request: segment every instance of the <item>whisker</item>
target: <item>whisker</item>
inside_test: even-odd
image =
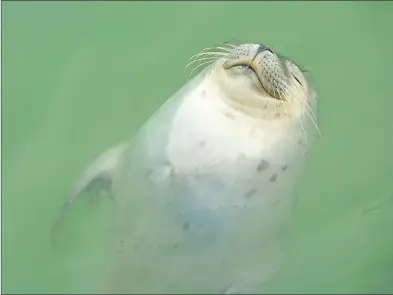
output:
[[[217,58],[220,57],[225,57],[229,55],[228,53],[218,52],[203,52],[205,53],[200,53],[196,55],[191,59],[188,60],[190,61],[203,57],[212,56]]]
[[[217,48],[206,48],[201,51],[195,54],[188,59],[191,60],[198,57],[198,56],[209,55],[217,54],[218,55],[228,55],[231,51],[228,49],[224,51],[217,51]],[[212,51],[207,51],[210,50]]]
[[[225,41],[221,43],[227,46],[231,46],[229,47],[234,48],[238,47],[238,45],[228,42]]]
[[[194,71],[198,69],[198,68],[202,66],[210,63],[211,64],[215,61],[213,60],[214,61],[209,60],[209,61],[204,62],[194,67],[192,71],[191,71],[189,76],[191,76]]]
[[[232,48],[228,48],[219,46],[215,47],[212,49],[217,49],[222,50],[226,52],[231,52],[232,50]]]
[[[311,120],[314,126],[317,131],[320,138],[322,137],[322,135],[320,130],[317,124],[312,117],[305,108],[305,111],[308,116]]]
[[[308,147],[308,142],[307,133],[305,129],[304,125],[301,119],[302,116],[301,115],[298,119],[299,122],[302,129],[303,134],[305,139],[305,153],[307,153]],[[286,92],[288,96],[295,100],[296,100],[297,103],[299,103],[301,111],[302,114],[303,110],[302,106],[299,101],[295,98],[297,96],[291,95],[291,93],[287,91],[288,87],[290,89],[288,85],[285,81],[282,81],[285,87],[284,88],[284,92]]]
[[[308,149],[308,141],[307,134],[302,121],[300,116],[298,119],[302,129],[304,135],[305,141],[305,153],[307,153]]]
[[[206,67],[210,67],[209,71],[206,76],[207,79],[208,75],[209,77],[214,67],[216,62],[214,62],[211,64],[206,66]]]
[[[322,137],[322,136],[317,123],[316,120],[316,116],[308,102],[307,97],[307,96],[304,91],[300,90],[296,84],[295,83],[295,88],[300,97],[303,97],[306,103],[305,102],[306,105],[311,111],[313,115],[313,116],[304,108],[301,106],[303,106],[301,102],[299,100],[297,96],[298,95],[292,95],[287,91],[290,96],[300,105],[302,113],[304,111],[311,120],[320,137]],[[286,76],[286,81],[288,81],[288,83],[287,84],[284,80],[283,82],[286,86],[286,89],[291,89],[291,87],[288,87],[289,81],[289,80]]]
[[[278,90],[277,92],[280,98],[280,105],[282,105],[286,114],[288,118],[289,116],[287,109],[285,105],[287,100],[286,99],[282,97],[282,94],[279,88],[277,87],[275,87],[274,90],[275,93],[277,88]],[[305,153],[307,152],[307,137],[304,128],[303,129],[303,133],[305,137],[306,148]],[[276,86],[278,82],[274,81],[275,82],[274,85]]]
[[[317,118],[316,115],[313,110],[311,106],[309,101],[307,99],[306,101],[306,106],[310,111],[312,115],[316,122],[317,122]]]
[[[317,118],[314,112],[311,107],[309,100],[308,101],[307,96],[305,92],[301,90],[300,90],[297,84],[294,84],[294,85],[298,91],[299,94],[301,94],[301,96],[305,98],[306,105],[312,114],[312,115],[316,122],[317,122]],[[287,79],[288,81],[288,78]]]
[[[274,92],[275,94],[278,93],[278,95],[280,98],[280,105],[282,105],[284,109],[285,113],[287,116],[288,117],[289,115],[285,106],[285,100],[282,96],[280,91],[279,90],[276,86],[277,86],[277,82],[275,80],[274,82]],[[275,90],[278,89],[278,91]]]
[[[293,95],[287,90],[290,89],[289,84],[285,81],[281,81],[283,84],[283,92],[285,95],[286,100],[292,99],[296,99],[294,95]],[[288,79],[287,81],[289,82]]]
[[[230,44],[234,44],[237,45],[234,43],[240,44],[249,43],[251,42],[243,42],[236,38],[232,37],[229,39],[232,39],[234,42]]]
[[[199,68],[210,63],[214,63],[217,60],[222,57],[226,57],[232,52],[233,48],[224,47],[219,45],[218,45],[214,47],[210,47],[202,49],[199,53],[195,54],[189,58],[189,63],[186,65],[186,69],[187,68],[194,64],[205,61],[195,66],[190,73],[190,76]],[[211,69],[210,69],[209,74],[210,76],[211,70]],[[231,46],[227,44],[226,44],[225,46]]]
[[[193,64],[204,60],[209,60],[214,61],[212,60],[217,60],[217,58],[215,57],[206,57],[202,58],[196,59],[188,63],[185,67],[186,68],[187,68]]]
[[[322,136],[320,131],[316,120],[317,120],[316,116],[308,102],[307,95],[305,95],[304,91],[299,90],[298,86],[295,83],[295,87],[300,95],[301,93],[303,98],[304,97],[305,97],[306,103],[305,105],[308,107],[312,114],[311,116],[309,112],[308,112],[306,108],[304,110],[307,115],[311,120],[313,124],[319,135],[319,137],[323,137]]]

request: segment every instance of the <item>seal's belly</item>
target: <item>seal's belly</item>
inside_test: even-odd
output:
[[[138,292],[138,284],[143,291],[160,292],[176,289],[180,292],[222,292],[233,284],[244,280],[258,274],[262,277],[277,265],[277,249],[271,246],[272,242],[276,242],[275,229],[279,224],[280,218],[283,214],[283,207],[275,202],[272,183],[268,179],[257,182],[253,180],[245,181],[241,177],[228,183],[213,175],[184,175],[178,176],[172,175],[159,184],[150,184],[142,204],[143,212],[129,212],[130,216],[135,213],[135,221],[126,224],[137,224],[128,235],[123,235],[117,240],[120,245],[119,259],[125,263],[126,273],[144,274],[144,281],[134,280],[134,275],[128,275],[127,290]],[[253,187],[252,191],[245,189],[249,186]]]
[[[162,292],[176,288],[180,292],[223,292],[225,288],[229,288],[233,283],[241,281],[258,273],[262,274],[275,267],[276,259],[271,254],[270,244],[272,240],[271,232],[266,231],[266,221],[270,219],[261,208],[237,204],[215,208],[211,208],[201,201],[206,198],[201,194],[227,194],[230,189],[214,182],[199,179],[188,185],[177,185],[173,186],[166,191],[155,192],[149,196],[155,198],[169,198],[163,206],[151,207],[152,211],[144,213],[146,218],[138,225],[139,230],[143,230],[144,234],[140,236],[133,234],[129,237],[133,242],[130,255],[127,259],[127,269],[133,273],[144,273],[146,282],[136,282],[129,276],[132,288],[140,284],[143,291]],[[199,185],[197,190],[193,185]]]

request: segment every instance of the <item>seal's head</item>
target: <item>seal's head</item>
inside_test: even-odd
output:
[[[228,44],[228,47],[219,47],[223,52],[217,53],[219,57],[214,63],[210,75],[214,76],[216,82],[227,99],[227,103],[247,114],[262,119],[288,121],[300,121],[304,115],[313,120],[315,119],[316,96],[314,91],[308,82],[301,67],[296,64],[291,60],[276,53],[266,45],[258,44],[246,44],[236,45]],[[213,54],[211,52],[199,53],[199,57]]]

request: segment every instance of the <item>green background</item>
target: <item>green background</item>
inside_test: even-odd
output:
[[[322,137],[317,143],[302,181],[294,219],[289,230],[287,264],[266,289],[273,292],[393,292],[393,32],[393,2],[292,2],[144,2],[97,2],[93,3],[51,2],[7,2],[3,4],[2,53],[2,241],[3,293],[93,292],[95,253],[92,248],[75,261],[66,258],[67,246],[73,244],[70,237],[61,253],[51,250],[48,237],[49,226],[77,175],[85,165],[106,148],[131,136],[151,114],[187,80],[189,71],[183,69],[189,57],[203,48],[225,41],[264,43],[310,69],[319,98],[319,120]]]

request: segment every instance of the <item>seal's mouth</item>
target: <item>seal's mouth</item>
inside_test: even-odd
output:
[[[245,63],[239,63],[241,64],[236,64],[228,67],[228,66],[226,67],[224,63],[223,68],[227,70],[232,69],[236,69],[240,71],[245,73],[254,75],[257,79],[258,80],[261,87],[266,91],[267,91],[263,84],[263,83],[259,75],[258,74],[258,69],[257,69],[252,65]]]
[[[245,63],[241,63],[235,64],[228,66],[225,62],[223,65],[223,69],[231,71],[232,74],[236,72],[238,75],[243,76],[249,77],[254,76],[253,80],[256,85],[258,89],[262,88],[263,93],[268,94],[272,99],[281,100],[285,101],[286,100],[285,96],[281,94],[282,90],[279,87],[279,83],[275,80],[270,78],[275,75],[270,74],[267,79],[263,74],[260,68],[254,64]]]
[[[243,65],[239,65],[239,67],[243,67],[244,68],[252,71],[256,74],[255,70],[250,66],[245,64]]]

